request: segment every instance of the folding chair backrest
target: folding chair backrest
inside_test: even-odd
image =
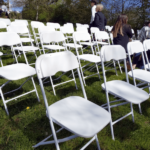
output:
[[[101,50],[100,54],[102,67],[103,73],[104,82],[106,89],[107,92],[106,79],[106,72],[104,67],[104,65],[105,67],[104,62],[109,62],[107,61],[114,60],[118,61],[120,60],[124,60],[125,71],[126,75],[126,79],[129,84],[129,81],[126,63],[126,54],[125,50],[122,46],[118,45],[106,45],[108,46],[103,46],[101,49]]]
[[[60,42],[65,42],[65,38],[62,32],[60,31],[51,31],[53,32],[45,33],[41,33],[41,39],[43,43],[46,43],[57,42],[55,43]]]
[[[10,25],[11,23],[10,19],[8,19],[0,18],[0,21],[2,21],[6,23],[6,25]]]
[[[1,32],[0,35],[0,46],[5,46],[3,45],[11,46],[19,44],[21,44],[21,42],[20,38],[18,34],[13,32]]]
[[[27,27],[28,26],[19,26],[12,25],[8,26],[8,30],[7,28],[8,32],[14,32],[19,34],[28,33],[29,35],[29,31]]]
[[[58,23],[54,23],[54,28],[56,29],[60,29],[60,24]]]
[[[0,29],[8,28],[7,27],[7,26],[5,22],[1,21],[0,22]]]
[[[60,27],[60,31],[64,34],[73,34],[74,32],[73,28],[71,27],[73,26],[62,26],[64,27]]]
[[[9,25],[13,26],[23,26],[27,27],[26,23],[22,22],[11,22],[12,23]]]
[[[76,27],[81,27],[83,25],[80,23],[76,23]]]
[[[85,32],[75,32],[73,36],[74,36],[76,42],[77,40],[77,42],[84,41],[91,41],[91,38],[89,33]]]
[[[27,20],[21,20],[15,19],[15,22],[17,22],[26,24],[27,27],[29,25]]]
[[[44,23],[36,21],[32,21],[31,24],[32,28],[38,28],[44,26],[45,26]]]
[[[89,28],[89,25],[88,24],[84,24],[83,27]]]
[[[129,42],[127,46],[128,52],[129,55],[133,55],[135,53],[140,53],[144,51],[143,45],[140,41],[136,41],[134,42]]]
[[[77,32],[84,32],[88,33],[88,29],[86,27],[80,26],[78,28],[77,26],[77,30],[76,28]]]
[[[55,28],[51,26],[43,26],[38,28],[40,34],[46,32],[50,32],[55,31]]]
[[[47,24],[45,25],[49,26],[53,26],[55,24],[51,22],[47,22]]]
[[[53,76],[58,72],[60,71],[65,72],[78,68],[79,68],[79,64],[75,55],[72,53],[68,51],[67,52],[63,52],[52,54],[41,55],[37,60],[36,63],[36,69],[38,72],[38,77],[40,78],[44,78],[49,76]]]
[[[150,39],[148,39],[143,42],[144,50],[146,51],[150,50]]]
[[[100,31],[99,28],[95,27],[91,27],[90,31],[91,29],[91,33],[95,34],[96,33]]]
[[[126,59],[126,54],[125,50],[122,46],[118,45],[110,45],[106,46],[103,46],[101,50],[101,57],[104,63],[105,62],[110,61],[110,60],[114,60],[118,61],[119,60]]]
[[[109,34],[107,32],[103,31],[98,31],[96,34],[96,39],[98,40],[102,40],[100,39],[107,40],[105,39],[109,40]]]

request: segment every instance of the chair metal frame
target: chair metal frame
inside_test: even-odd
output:
[[[132,103],[129,99],[125,99],[122,95],[123,91],[125,94],[124,90],[126,89],[120,89],[119,87],[119,95],[117,92],[117,94],[111,91],[110,88],[108,91],[106,76],[104,67],[104,62],[105,62],[109,61],[113,59],[118,61],[119,60],[123,60],[124,62],[126,78],[126,82],[122,81],[119,82],[124,83],[128,82],[126,83],[129,85],[134,87],[130,88],[131,89],[133,88],[145,94],[144,97],[146,94],[147,99],[144,99],[136,102],[134,101],[135,104],[143,102],[149,98],[149,96],[146,92],[141,89],[138,88],[133,85],[130,84],[129,81],[127,69],[126,62],[126,54],[125,50],[122,46],[118,45],[115,45],[111,46],[104,46],[102,47],[100,56],[101,58],[102,71],[103,71],[104,84],[102,84],[102,88],[104,89],[106,93],[106,97],[107,103],[102,105],[106,110],[107,108],[112,117],[111,110],[111,108],[113,108],[124,105],[129,104],[130,104],[130,107],[131,111],[127,114],[124,116],[120,118],[115,121],[112,121],[112,118],[110,124],[112,137],[113,141],[115,139],[114,134],[113,125],[114,125],[123,119],[131,115],[132,115],[132,119],[134,123],[134,115]],[[120,98],[116,100],[110,102],[109,98],[109,94],[110,94],[116,97],[114,98]],[[117,87],[119,85],[115,85],[115,83],[112,85],[114,86],[113,88]],[[113,103],[118,103],[120,104],[113,104]],[[115,82],[118,80],[114,80]],[[127,93],[126,93],[127,95],[129,94]],[[109,56],[108,54],[109,52]]]
[[[38,77],[40,84],[41,89],[45,104],[47,112],[47,117],[48,117],[52,132],[52,134],[37,144],[32,147],[35,148],[39,146],[51,144],[55,144],[57,150],[60,150],[59,143],[61,143],[75,138],[81,136],[75,133],[77,132],[67,129],[64,125],[59,123],[59,122],[52,118],[50,111],[50,108],[52,107],[49,107],[43,84],[42,79],[43,78],[56,74],[58,71],[62,70],[65,72],[71,70],[77,69],[82,90],[84,96],[85,102],[87,102],[87,98],[86,94],[80,73],[79,66],[77,59],[71,52],[67,51],[65,52],[63,52],[52,54],[41,55],[38,59],[36,63],[36,68]],[[69,64],[65,62],[69,61],[70,65],[60,65],[63,67],[59,67],[57,66],[53,71],[53,67],[51,65],[49,70],[49,64],[48,66],[46,61],[48,60],[49,62],[48,64],[52,61],[54,61],[54,57],[52,57],[61,53],[62,53],[62,55],[67,54],[69,57],[62,57],[61,62],[67,64]],[[57,139],[57,135],[55,135],[64,129],[68,130],[73,133],[73,135],[62,139]],[[96,140],[98,150],[100,150],[99,141],[98,143],[97,132],[96,134],[86,145],[81,148],[81,150],[83,150],[91,143],[95,140]],[[59,130],[55,131],[54,124],[55,123],[61,127]],[[51,141],[47,141],[48,139],[52,137],[53,135],[54,139],[54,140]],[[63,58],[65,58],[64,62],[63,59]],[[58,65],[60,64],[58,61]],[[47,70],[45,73],[45,69]],[[51,68],[52,70],[51,72],[50,70]],[[83,136],[82,136],[82,137],[87,138]],[[60,101],[63,102],[63,100]],[[107,125],[109,123],[108,121]],[[67,58],[67,60],[65,59]],[[70,60],[71,58],[71,62]],[[44,66],[44,70],[43,68]]]
[[[146,84],[148,85],[143,87],[140,89],[144,89],[148,87],[149,89],[149,96],[150,94],[150,82],[147,82],[146,79],[143,79],[139,77],[136,77],[134,72],[137,71],[139,71],[143,73],[144,74],[146,73],[150,75],[150,72],[147,72],[146,68],[145,60],[144,55],[144,51],[146,56],[147,61],[149,62],[147,58],[147,55],[146,50],[147,52],[146,46],[146,42],[144,43],[145,47],[145,49],[143,45],[140,41],[135,41],[133,42],[128,43],[127,49],[128,53],[129,61],[131,67],[131,71],[127,74],[129,74],[129,76],[133,78],[134,84],[134,85],[138,87]],[[132,61],[130,56],[136,53],[141,53],[144,67],[144,70],[140,69],[134,69],[133,71],[132,65]],[[142,111],[140,103],[139,106],[139,111],[142,115]],[[138,85],[136,82],[136,80],[141,81]],[[149,64],[148,62],[148,67],[147,69],[149,69]],[[131,72],[131,75],[130,73]]]
[[[73,36],[74,36],[74,43],[76,48],[76,52],[79,63],[80,68],[82,77],[83,79],[84,84],[86,85],[85,79],[92,76],[97,75],[99,76],[99,80],[100,79],[100,75],[98,65],[98,63],[101,61],[100,58],[98,62],[95,62],[94,66],[96,66],[97,73],[95,74],[90,75],[85,77],[84,74],[84,72],[92,68],[93,68],[93,66],[88,68],[89,69],[85,69],[83,72],[83,68],[85,68],[85,67],[90,65],[90,64],[94,63],[95,60],[92,61],[94,62],[88,61],[91,62],[83,66],[81,64],[81,60],[87,61],[89,60],[84,59],[80,59],[80,56],[85,55],[86,55],[86,54],[83,54],[83,51],[81,47],[82,55],[79,55],[78,49],[79,47],[78,48],[77,43],[78,41],[81,45],[80,41],[89,41],[90,45],[91,43],[91,48],[92,54],[87,54],[87,58],[88,57],[91,56],[91,57],[94,56],[96,58],[100,57],[96,55],[95,56],[91,41],[91,38],[89,33],[81,32],[75,32]]]
[[[44,32],[40,34],[41,43],[43,50],[43,51],[45,55],[45,50],[44,43],[49,43],[48,47],[49,46],[51,42],[56,43],[63,42],[63,45],[66,45],[65,38],[62,32],[60,31],[53,31],[51,32],[44,33],[46,32]],[[78,89],[77,86],[75,76],[73,70],[72,71],[72,75],[73,79],[68,81],[64,82],[54,85],[52,78],[53,77],[50,77],[50,82],[51,82],[54,94],[55,96],[56,94],[55,87],[66,83],[74,81],[76,89]],[[58,78],[54,80],[56,80],[60,79],[65,73],[64,73]],[[44,81],[44,83],[48,83],[49,81],[47,82],[45,82],[47,79],[47,78],[42,81]],[[67,51],[67,47],[64,47],[64,50]],[[59,47],[59,45],[55,45],[58,47]],[[54,44],[53,46],[55,46]],[[62,47],[61,45],[60,47]]]

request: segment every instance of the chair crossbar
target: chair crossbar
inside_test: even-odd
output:
[[[142,86],[146,84],[148,83],[146,82],[142,82],[136,85],[139,86],[137,87]]]
[[[71,80],[67,80],[69,81],[63,82],[52,86],[54,86],[54,87],[65,84],[66,83],[68,83],[76,80],[73,79]]]
[[[20,87],[14,90],[4,93],[3,95],[9,94],[18,90],[22,88],[23,85],[31,79],[31,77],[29,77]],[[12,81],[10,80],[5,83],[0,87],[1,89],[9,83]]]
[[[95,136],[87,143],[87,144],[83,146],[80,150],[83,150],[87,147],[96,139]]]
[[[87,78],[95,75],[99,75],[99,73],[95,73],[97,74],[94,74],[84,77],[85,80]]]
[[[27,95],[36,91],[35,88],[34,90],[27,92],[21,95],[20,95],[8,100],[5,100],[5,103],[7,103],[13,100],[21,97]]]
[[[124,99],[118,99],[120,100],[116,100],[109,102],[110,104],[115,103],[120,101],[124,101]],[[100,106],[103,107],[107,105],[107,103],[102,105]]]
[[[53,144],[56,142],[54,140],[50,141],[43,141],[39,143],[32,147],[35,148],[36,148],[40,146],[45,145]],[[58,139],[57,141],[58,143],[62,143],[70,140],[78,137],[77,135],[73,135],[62,139]]]
[[[132,112],[129,113],[124,116],[113,122],[112,121],[112,125],[116,124],[117,123],[130,115],[132,115]]]

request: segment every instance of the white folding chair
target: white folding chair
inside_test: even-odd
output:
[[[40,34],[36,32],[38,32],[38,28],[40,27],[44,27],[45,26],[44,23],[36,21],[31,21],[31,26],[33,33],[35,41],[37,46],[39,47],[39,43],[40,44],[38,40],[40,39],[39,35]]]
[[[57,150],[60,150],[59,143],[61,143],[72,139],[78,137],[88,138],[92,138],[86,145],[81,148],[81,150],[83,150],[91,143],[95,140],[96,140],[98,150],[100,150],[99,141],[98,143],[97,133],[101,131],[110,121],[110,114],[105,110],[99,106],[93,103],[88,100],[86,94],[82,81],[79,69],[79,65],[76,56],[72,53],[68,51],[64,52],[61,52],[61,56],[60,57],[60,53],[49,54],[45,55],[41,55],[38,59],[36,63],[36,68],[44,100],[46,108],[46,114],[49,120],[52,132],[52,135],[51,135],[40,142],[34,146],[32,147],[34,148],[38,147],[38,146],[50,144],[55,144]],[[84,98],[77,96],[73,96],[65,98],[49,106],[43,85],[42,80],[42,78],[49,77],[50,77],[60,71],[65,71],[63,72],[69,71],[74,69],[77,69],[82,90],[84,97]],[[64,129],[65,129],[72,133],[73,135],[66,138],[61,139],[57,139],[57,137],[56,133],[57,133],[63,130]],[[55,131],[54,124],[54,123],[60,126],[61,128],[57,131]],[[47,141],[50,137],[54,136],[54,141]]]
[[[60,44],[58,43],[64,43],[61,45],[66,45],[65,38],[62,32],[60,31],[52,31],[45,33],[46,32],[41,33],[40,38],[43,51],[44,55],[45,53],[45,51],[46,49],[51,51],[55,51],[60,50],[58,51],[63,50],[67,50],[66,47],[58,45]],[[51,43],[53,44],[50,44]]]
[[[8,80],[7,82],[0,86],[0,94],[3,101],[6,112],[9,116],[8,108],[7,107],[7,103],[13,100],[15,100],[21,97],[34,92],[36,93],[39,102],[39,97],[37,92],[33,77],[36,73],[35,69],[32,67],[26,64],[21,63],[17,63],[19,64],[15,64],[6,66],[0,68],[0,76]],[[0,46],[7,45],[12,47],[14,45],[20,44],[21,40],[20,42],[19,34],[18,36],[16,33],[0,33]],[[5,96],[7,94],[12,93],[22,88],[24,84],[28,81],[31,79],[34,87],[34,90],[24,93],[21,95],[14,97],[10,99],[5,99],[4,95]],[[9,92],[5,93],[2,92],[3,87],[4,87],[9,83],[12,81],[16,81],[24,78],[28,78],[20,87],[16,89]]]
[[[97,75],[99,76],[99,80],[100,78],[100,77],[98,66],[97,64],[100,62],[101,62],[100,57],[95,55],[94,56],[94,51],[92,47],[91,38],[89,34],[90,33],[86,33],[76,32],[74,34],[74,42],[76,47],[77,59],[78,57],[80,67],[83,80],[85,85],[86,85],[85,79],[92,76]],[[93,54],[85,54],[79,55],[78,48],[79,48],[76,44],[77,42],[81,42],[79,41],[89,41],[89,42],[89,46],[91,43],[92,53]],[[84,68],[90,64],[92,64],[93,62],[95,67],[96,65],[97,73],[95,74],[93,74],[89,76],[84,76],[84,72],[89,69],[91,68],[91,67],[87,69],[86,68],[83,72],[83,68]],[[82,67],[81,64],[81,60],[87,61],[90,62],[86,65]],[[86,42],[84,43],[88,43],[88,42]]]
[[[107,108],[110,113],[112,117],[111,110],[112,108],[128,104],[130,104],[131,110],[129,113],[122,117],[114,121],[113,122],[111,118],[110,126],[111,126],[112,139],[115,139],[114,136],[113,126],[120,121],[130,115],[132,115],[132,119],[134,123],[134,117],[133,108],[132,104],[140,104],[148,99],[149,99],[149,94],[141,89],[138,88],[133,85],[129,84],[129,80],[128,75],[126,63],[126,54],[125,50],[122,46],[118,45],[112,45],[110,46],[106,46],[102,47],[100,57],[101,57],[101,61],[103,72],[104,83],[102,85],[102,89],[105,90],[106,94],[106,96],[107,104],[102,105],[102,107]],[[126,81],[128,82],[118,80],[108,81],[106,80],[106,76],[104,66],[104,62],[110,61],[113,60],[117,61],[121,60],[124,60],[125,71],[126,75]],[[113,95],[114,96],[119,99],[112,101],[109,100],[109,94]],[[117,103],[119,104],[116,104]]]
[[[143,82],[144,82],[144,84],[148,84],[148,86],[144,87],[141,88],[144,89],[148,87],[149,87],[149,94],[150,92],[150,77],[149,79],[150,75],[150,72],[147,71],[145,65],[146,67],[145,63],[144,54],[143,56],[144,50],[143,45],[140,41],[136,41],[134,42],[129,42],[128,45],[128,49],[127,47],[128,52],[129,60],[131,68],[131,71],[128,72],[128,75],[133,78],[134,84],[136,86],[142,86],[143,84],[143,83],[141,84],[142,83],[137,84],[136,81],[137,80]],[[130,56],[135,54],[137,53],[141,53],[144,66],[144,69],[146,70],[138,69],[134,69],[133,71],[132,65],[132,61]],[[142,113],[141,106],[142,105],[139,105],[139,109],[140,113]]]
[[[26,64],[31,65],[33,64],[30,64],[30,60],[29,63],[26,55],[26,53],[30,52],[34,53],[34,54],[37,59],[36,52],[36,51],[40,49],[37,47],[31,46],[33,45],[29,46],[23,46],[21,40],[21,39],[17,33],[13,32],[2,32],[4,33],[0,33],[1,39],[2,37],[3,41],[5,44],[2,45],[11,46],[11,49],[15,57],[16,62],[18,63],[18,58],[22,53],[24,56]],[[14,41],[13,40],[12,36],[15,35],[13,36],[17,37],[17,41],[19,42],[13,45],[13,43],[12,41],[12,45],[9,45],[8,37],[10,36],[12,39],[10,40]],[[15,52],[15,51],[19,51],[18,57]],[[31,59],[32,61],[32,58]]]
[[[64,34],[67,40],[67,43],[69,43],[71,41],[71,39],[73,39],[73,33],[74,33],[74,30],[73,27],[69,25],[65,25],[66,26],[60,27],[60,31],[63,32],[64,35]],[[70,39],[70,40],[69,39]],[[69,41],[68,41],[69,40]]]
[[[6,22],[5,23],[7,26],[11,24],[11,23],[10,19],[4,18],[0,18],[0,21]]]

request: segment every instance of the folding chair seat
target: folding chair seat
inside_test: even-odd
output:
[[[5,80],[9,80],[7,82],[0,86],[0,93],[7,115],[9,115],[9,112],[7,107],[7,103],[13,100],[15,100],[28,94],[35,92],[38,99],[38,101],[40,101],[39,99],[38,92],[37,92],[33,77],[36,73],[35,69],[32,67],[28,65],[24,64],[15,64],[6,66],[0,68],[0,75],[1,77],[7,79]],[[4,96],[7,94],[12,93],[13,93],[18,90],[22,88],[23,86],[29,79],[31,79],[33,84],[34,90],[24,93],[21,95],[6,100]],[[4,93],[2,92],[2,88],[12,81],[16,81],[21,79],[25,79],[23,78],[28,78],[20,87],[14,90],[10,91],[6,93]],[[1,41],[0,44],[1,46]],[[12,44],[11,41],[10,43]]]
[[[149,85],[150,81],[149,76],[150,76],[150,72],[146,71],[145,59],[143,54],[144,52],[143,44],[139,41],[136,41],[128,43],[128,52],[129,60],[131,68],[131,71],[128,72],[128,75],[133,78],[134,84],[136,86],[141,86],[141,83],[139,84],[136,83],[136,79],[137,80],[144,82],[148,84],[148,86],[144,87],[141,88],[143,89],[149,87],[149,91],[150,90],[150,86]],[[144,66],[145,70],[139,69],[134,69],[133,71],[131,58],[130,56],[136,53],[141,53]],[[142,112],[141,107],[139,104],[139,110],[141,114]],[[144,54],[147,55],[147,53]]]
[[[111,129],[112,139],[115,139],[114,136],[113,126],[120,121],[125,118],[131,115],[132,115],[132,119],[134,123],[134,117],[133,108],[132,104],[136,104],[140,105],[143,102],[149,99],[149,94],[143,90],[135,86],[130,84],[129,81],[126,63],[126,54],[125,50],[122,46],[118,45],[113,45],[109,46],[103,46],[101,50],[100,56],[102,61],[101,61],[103,72],[104,83],[102,84],[102,88],[104,89],[106,93],[106,97],[107,103],[101,106],[104,108],[108,109],[112,117],[111,110],[112,108],[122,106],[128,104],[130,104],[130,108],[131,110],[129,113],[122,117],[114,121],[113,122],[112,118],[110,123]],[[108,81],[106,79],[106,73],[104,67],[104,62],[110,61],[111,60],[116,60],[114,61],[124,60],[125,71],[126,75],[126,81],[128,82],[118,80]],[[109,96],[110,94],[114,96],[115,96],[116,100],[111,101],[109,100]]]
[[[62,46],[61,46],[58,44],[62,42],[63,44],[61,45],[66,45],[65,40],[65,38],[62,32],[60,31],[51,31],[53,32],[41,33],[40,38],[43,50],[44,55],[45,53],[45,49],[52,50],[50,51],[55,50],[55,51],[58,50],[67,50],[66,47]],[[54,44],[49,44],[52,43]],[[44,45],[45,44],[47,45]]]
[[[96,55],[94,55],[94,51],[92,46],[91,45],[91,50],[92,54],[83,54],[83,50],[82,53],[82,55],[79,55],[78,48],[77,46],[76,48],[77,58],[78,58],[80,66],[82,77],[85,85],[86,85],[85,80],[86,78],[94,75],[98,75],[100,80],[100,76],[98,67],[97,63],[101,62],[100,57]],[[90,33],[75,32],[74,35],[74,42],[76,47],[76,43],[82,41],[89,41],[90,44],[91,42],[91,38],[89,34]],[[84,73],[86,70],[83,72],[83,68],[84,68],[90,64],[93,63],[94,63],[94,66],[96,66],[97,72],[98,73],[88,76],[87,75],[85,78]],[[81,64],[81,60],[84,60],[89,62],[88,64],[82,67]],[[91,68],[91,67],[87,69],[87,70]]]
[[[29,63],[26,54],[28,52],[33,52],[35,57],[37,57],[36,55],[36,51],[39,50],[38,47],[35,47],[31,45],[32,46],[22,46],[22,43],[18,34],[14,32],[2,32],[4,33],[0,33],[0,38],[2,41],[2,45],[12,46],[11,47],[11,49],[14,55],[16,61],[18,64],[18,57],[22,55],[23,53],[25,60],[26,64],[31,65],[33,65]],[[19,51],[18,56],[17,55],[15,51]],[[13,44],[10,44],[11,43]]]
[[[44,100],[46,107],[46,112],[48,119],[49,119],[52,132],[52,135],[43,140],[34,146],[33,147],[35,148],[42,145],[51,144],[55,144],[57,150],[60,150],[59,143],[67,141],[77,137],[90,138],[92,138],[86,145],[82,147],[82,150],[86,148],[89,144],[95,140],[97,144],[98,150],[100,150],[99,141],[98,143],[97,133],[101,131],[110,121],[110,114],[105,110],[99,106],[87,100],[87,98],[85,90],[82,81],[79,69],[79,65],[76,56],[72,53],[68,51],[64,52],[61,52],[62,56],[60,59],[57,59],[60,54],[60,53],[49,54],[45,55],[41,55],[38,59],[36,63],[36,68]],[[55,74],[58,72],[63,70],[65,72],[73,69],[77,69],[81,86],[84,97],[84,98],[77,96],[72,96],[68,97],[56,102],[53,104],[49,106],[47,100],[42,81],[42,78],[50,76]],[[64,129],[65,129],[72,133],[73,135],[69,137],[59,140],[57,137],[56,133],[60,132],[60,131]],[[54,123],[60,126],[61,128],[57,131],[55,131],[54,127]],[[53,141],[47,141],[53,135],[54,139]],[[55,64],[56,66],[52,65]]]

